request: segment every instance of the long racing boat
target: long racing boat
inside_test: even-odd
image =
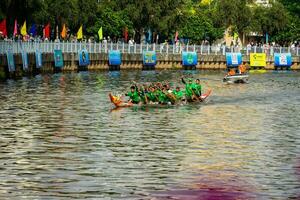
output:
[[[153,102],[146,104],[134,104],[131,102],[126,101],[121,98],[121,97],[113,95],[110,92],[109,94],[109,98],[111,102],[116,108],[125,107],[142,106],[158,106],[156,107],[172,105],[171,103],[167,104],[151,103]],[[192,104],[204,102],[210,95],[212,91],[210,88],[205,94],[201,95],[200,99],[197,101],[192,102],[182,101],[176,103],[173,105],[179,105]]]

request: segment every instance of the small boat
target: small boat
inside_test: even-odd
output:
[[[131,102],[127,102],[121,99],[120,97],[112,95],[113,94],[109,93],[109,97],[112,104],[117,108],[125,107],[142,106],[156,106],[158,107],[163,106],[167,106],[172,105],[171,103],[169,104],[150,103],[148,104],[134,104]],[[200,100],[198,101],[193,102],[189,102],[183,101],[178,104],[173,104],[175,105],[192,104],[199,103],[205,101],[210,95],[212,91],[210,88],[205,94],[201,95]]]
[[[235,75],[227,75],[223,78],[223,82],[230,83],[248,83],[248,81],[249,75],[247,74],[237,74]]]

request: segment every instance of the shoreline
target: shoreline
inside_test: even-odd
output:
[[[63,59],[64,65],[60,68],[54,67],[54,58],[53,53],[42,53],[42,68],[37,68],[36,66],[35,53],[28,53],[28,70],[23,70],[22,54],[14,54],[15,72],[9,72],[7,62],[7,58],[6,54],[0,54],[0,79],[14,78],[29,75],[48,73],[63,72],[93,71],[122,70],[227,70],[226,61],[226,55],[205,55],[197,54],[197,65],[193,66],[182,66],[182,54],[157,54],[157,61],[155,66],[143,66],[143,54],[135,54],[123,53],[121,56],[121,65],[117,66],[109,66],[108,53],[89,53],[90,64],[87,66],[79,66],[77,53],[63,53]],[[300,70],[300,56],[292,56],[292,65],[289,69],[285,67],[276,69],[278,70],[285,69],[296,70]],[[267,56],[266,61],[266,66],[258,68],[257,69],[275,70],[274,63],[274,56]],[[244,55],[242,63],[249,69],[255,69],[250,67],[250,55]]]

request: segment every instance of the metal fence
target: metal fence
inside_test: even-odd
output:
[[[234,47],[218,46],[196,45],[186,45],[178,44],[180,45],[160,44],[144,44],[112,43],[100,43],[70,42],[23,42],[1,41],[0,44],[0,53],[5,53],[9,50],[15,53],[20,53],[23,51],[30,53],[35,52],[37,49],[43,53],[49,53],[56,49],[60,49],[63,52],[77,53],[80,49],[86,49],[90,53],[106,53],[110,50],[119,50],[123,53],[133,53],[131,54],[141,53],[146,50],[164,54],[180,54],[184,51],[196,52],[202,55],[224,55],[228,52],[239,52],[244,55],[248,55],[251,53],[265,53],[268,55],[272,55],[275,53],[290,53],[294,56],[300,56],[300,48],[298,47],[290,48],[292,47],[260,47],[256,46],[252,47]]]

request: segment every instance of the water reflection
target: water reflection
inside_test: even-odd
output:
[[[65,74],[41,75],[20,80],[10,80],[0,85],[0,198],[5,199],[77,198],[82,199],[194,199],[281,199],[299,197],[300,180],[299,176],[300,134],[299,136],[300,73],[271,73],[251,75],[250,84],[238,85],[223,85],[222,80],[222,73],[211,71],[162,71],[103,72],[99,73],[84,72]],[[132,80],[139,82],[147,82],[169,80],[178,86],[182,75],[197,78],[201,78],[205,89],[212,88],[214,93],[207,102],[200,105],[190,105],[174,107],[156,108],[141,107],[112,110],[113,106],[109,103],[108,92],[123,93],[128,90]]]

